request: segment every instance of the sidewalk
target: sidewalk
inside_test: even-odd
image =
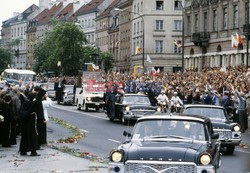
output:
[[[86,172],[93,173],[91,172],[100,173],[104,173],[108,172],[107,165],[100,163],[91,161],[91,160],[71,155],[58,150],[51,149],[50,147],[41,147],[44,149],[36,151],[42,156],[36,157],[25,156],[21,156],[18,152],[20,137],[18,139],[18,144],[9,148],[4,148],[0,147],[0,173],[63,173]],[[56,140],[60,139],[64,137],[70,136],[70,131],[62,127],[51,121],[48,124],[48,141],[52,140],[50,139]],[[66,144],[71,147],[75,144]]]
[[[241,145],[242,143],[241,148],[242,148],[247,151],[250,152],[250,119],[248,119],[248,129],[243,133],[242,134],[242,140]]]

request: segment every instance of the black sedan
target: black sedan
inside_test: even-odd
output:
[[[129,139],[117,148],[111,151],[109,159],[109,169],[111,173],[123,172],[136,173],[140,172],[161,173],[215,173],[221,164],[220,155],[220,142],[217,141],[219,135],[213,133],[212,125],[210,119],[198,116],[172,115],[165,114],[161,115],[146,116],[139,119],[138,120],[135,126],[132,134],[125,132],[124,133]]]
[[[196,104],[198,105],[193,104],[195,105],[186,105],[185,104],[183,113],[187,114],[191,114],[200,115],[211,119],[213,127],[213,130],[218,133],[220,134],[219,139],[221,142],[221,148],[224,149],[227,154],[233,154],[235,149],[235,146],[239,145],[241,141],[241,137],[240,126],[236,123],[232,123],[234,122],[230,121],[228,116],[224,108],[220,106],[206,105],[202,105]]]
[[[149,96],[147,96],[143,94],[126,94],[122,95],[119,95],[116,99],[115,107],[116,111],[116,115],[114,116],[119,119],[120,119],[123,124],[127,124],[129,120],[135,120],[146,115],[155,113],[157,110],[157,108],[153,106],[151,106],[151,103],[148,97]]]

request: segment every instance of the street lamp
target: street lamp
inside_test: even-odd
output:
[[[145,72],[144,62],[145,58],[145,45],[144,47],[145,43],[145,30],[144,19],[142,15],[138,13],[124,10],[117,8],[113,9],[116,11],[117,11],[130,13],[138,15],[142,20],[143,24],[143,28],[141,29],[143,29],[143,33],[142,38],[143,36],[142,51],[142,62],[143,72]]]

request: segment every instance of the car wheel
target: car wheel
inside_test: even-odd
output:
[[[122,124],[127,125],[128,124],[128,120],[126,119],[125,118],[123,114],[121,117],[121,120]]]
[[[85,112],[88,112],[88,108],[86,104],[84,102],[83,104],[83,108]]]
[[[226,149],[226,154],[232,155],[234,153],[235,147],[236,146],[227,146]]]
[[[77,110],[81,110],[81,108],[79,104],[78,103],[78,99],[76,103],[77,109]]]

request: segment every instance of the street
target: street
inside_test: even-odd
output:
[[[107,159],[111,150],[119,144],[119,142],[123,142],[126,138],[122,135],[123,131],[127,131],[131,132],[133,127],[132,125],[128,126],[123,125],[119,122],[110,122],[107,117],[105,113],[101,110],[98,112],[92,111],[86,112],[82,111],[78,111],[75,106],[68,106],[62,105],[54,104],[49,110],[49,115],[60,119],[64,120],[80,129],[86,133],[86,137],[78,142],[75,147],[85,152],[86,151],[97,155],[100,157]],[[237,146],[233,156],[227,155],[222,155],[222,164],[218,172],[221,173],[243,173],[250,172],[250,150]],[[248,130],[244,135],[243,142],[249,146],[250,142],[250,135]]]

